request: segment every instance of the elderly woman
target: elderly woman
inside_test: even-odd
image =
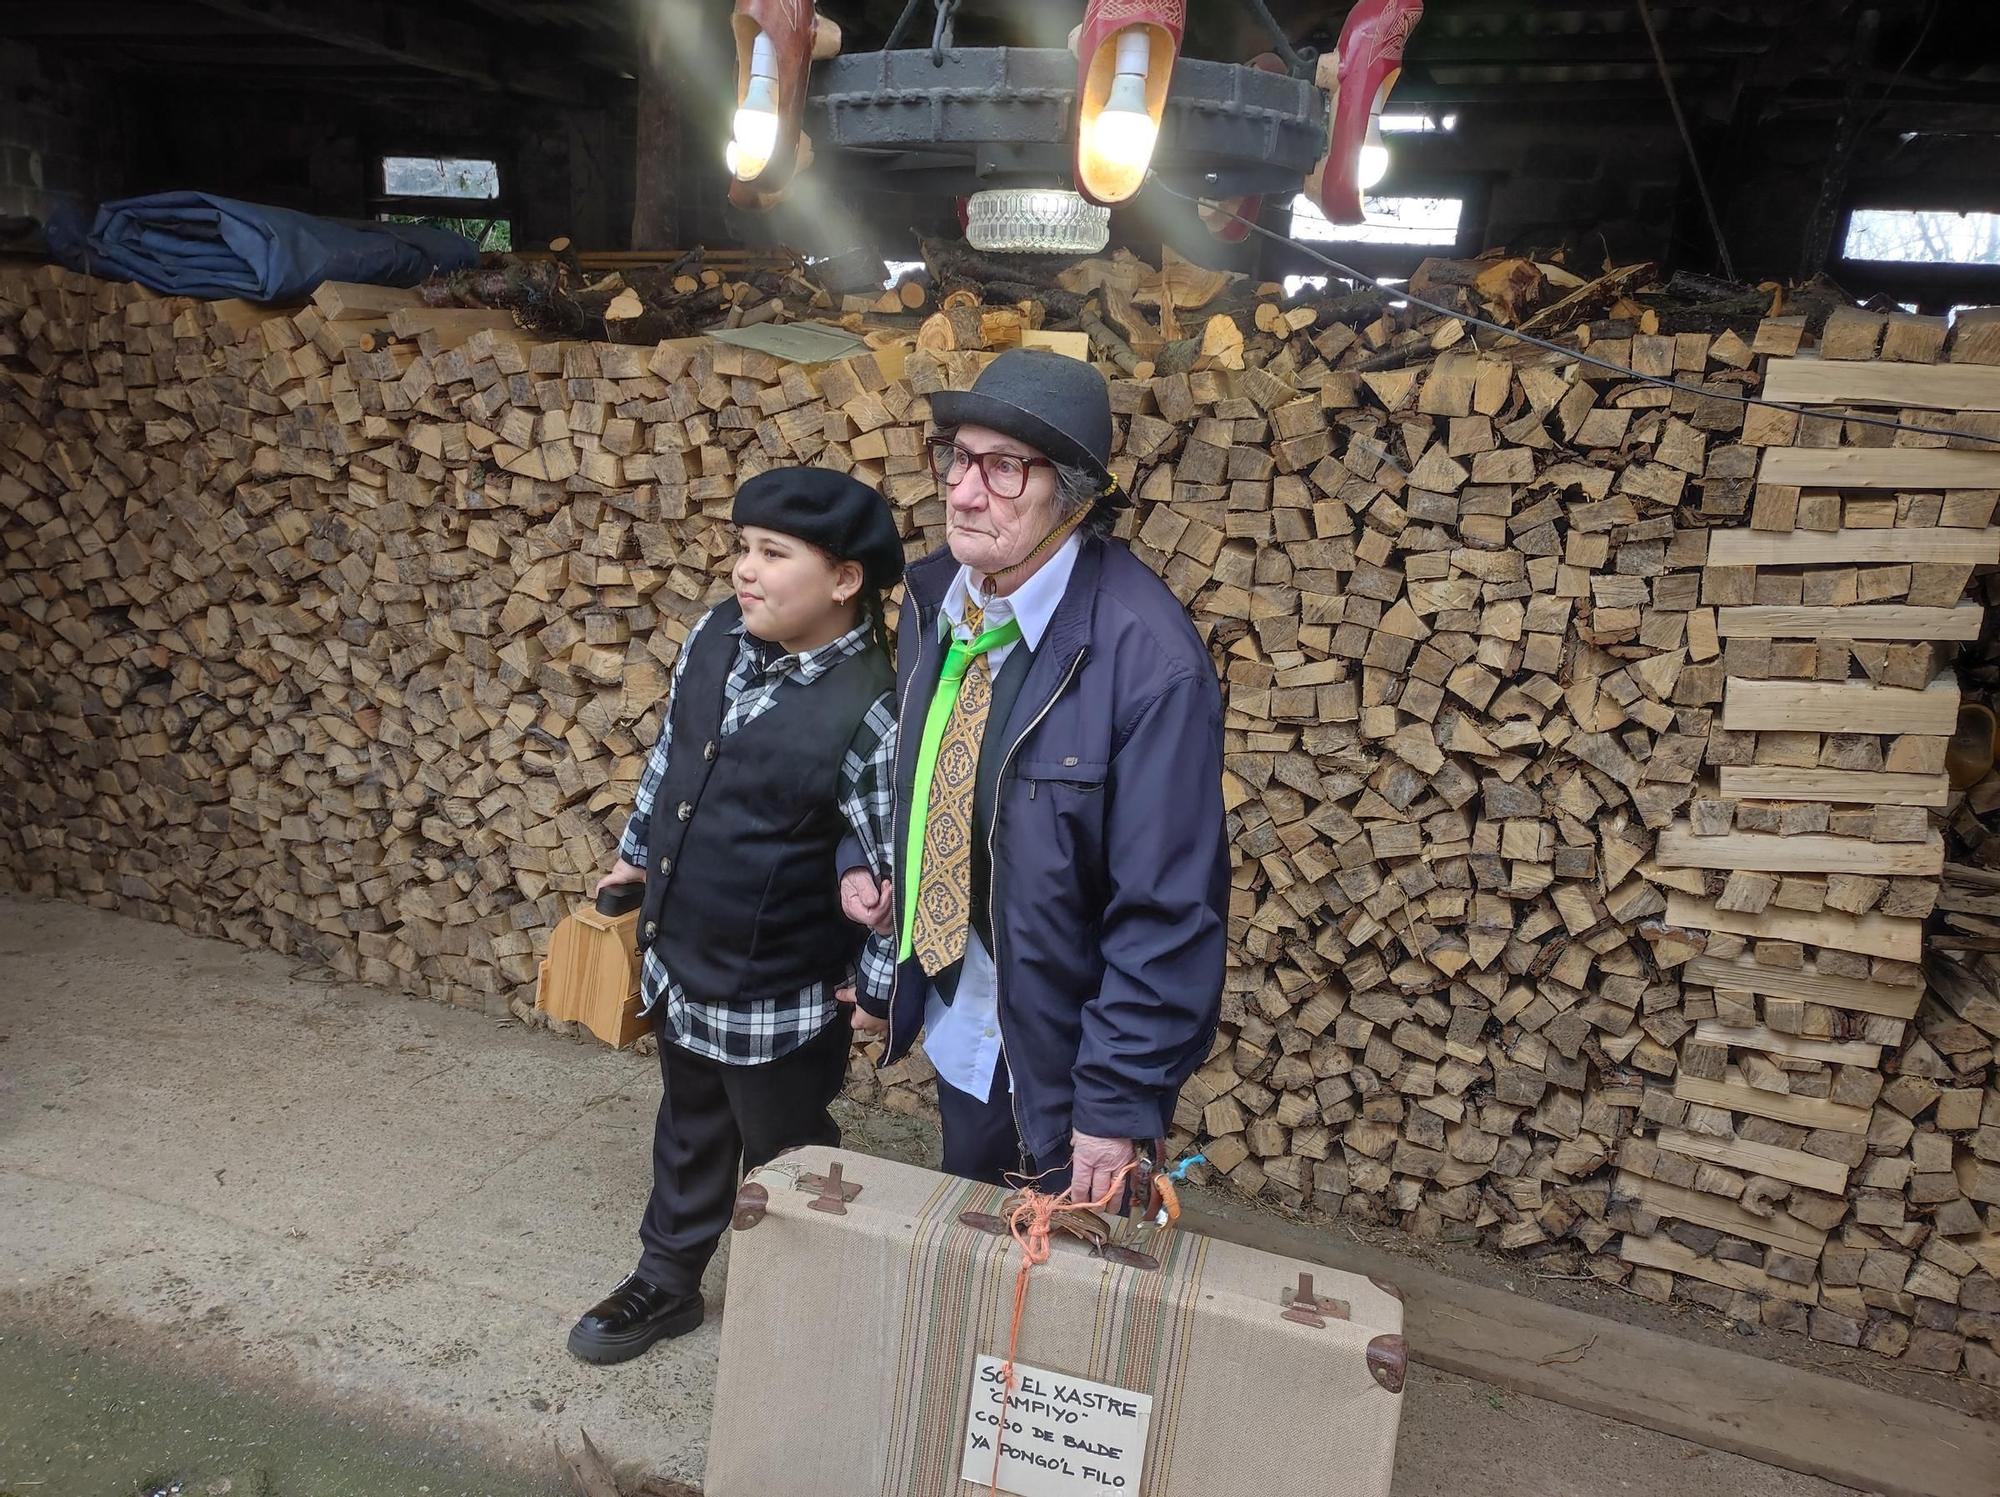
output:
[[[897,969],[886,1013],[864,996],[859,1028],[887,1031],[884,1065],[904,1056],[919,1034],[939,1077],[946,1171],[987,1182],[1015,1176],[1086,1201],[1110,1194],[1136,1150],[1167,1134],[1180,1087],[1206,1056],[1217,1022],[1224,967],[1228,862],[1221,795],[1221,704],[1216,672],[1186,613],[1161,580],[1108,534],[1125,497],[1107,465],[1113,437],[1108,388],[1091,365],[1051,353],[1021,350],[999,356],[968,391],[935,394],[930,458],[947,500],[947,548],[910,566],[900,629],[894,881],[878,884],[855,857],[844,857],[843,904],[851,917],[896,936]]]

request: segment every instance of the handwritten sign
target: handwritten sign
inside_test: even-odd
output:
[[[1140,1487],[1153,1396],[1017,1364],[1012,1394],[1005,1385],[1002,1358],[979,1357],[975,1369],[961,1478],[984,1488],[996,1480],[1000,1490],[1024,1497],[1136,1497]]]

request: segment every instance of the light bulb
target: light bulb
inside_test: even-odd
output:
[[[724,154],[728,167],[740,180],[749,181],[762,174],[775,150],[779,126],[775,55],[768,37],[760,31],[754,44],[748,87],[733,117],[731,141]]]
[[[776,147],[779,124],[773,96],[767,106],[759,98],[760,93],[775,94],[766,80],[753,79],[743,104],[734,115],[731,147],[735,156],[730,168],[743,180],[750,180],[762,173]]]
[[[1365,192],[1379,185],[1387,176],[1391,163],[1390,152],[1381,133],[1378,120],[1372,118],[1358,155],[1356,181],[1359,188]]]
[[[1144,27],[1132,27],[1118,34],[1114,78],[1104,106],[1091,125],[1086,147],[1096,169],[1098,191],[1109,201],[1120,201],[1139,190],[1157,142],[1158,128],[1148,108],[1147,76],[1151,57],[1151,39]]]
[[[1146,109],[1145,79],[1127,74],[1117,76],[1104,109],[1097,118],[1093,143],[1095,151],[1108,167],[1142,173],[1150,161],[1157,140],[1157,126]]]

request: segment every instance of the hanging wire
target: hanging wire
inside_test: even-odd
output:
[[[1293,48],[1285,31],[1274,18],[1263,0],[1243,0],[1245,7],[1263,26],[1273,41],[1275,50],[1293,76],[1303,79],[1311,76],[1318,54],[1315,48]]]
[[[1730,281],[1738,278],[1713,197],[1663,49],[1658,38],[1648,0],[1636,0],[1637,10],[1645,32],[1706,213],[1724,273]]]
[[[923,0],[909,0],[892,28],[884,47],[884,51],[895,51],[910,27]]]
[[[1919,425],[1892,418],[1817,408],[1688,384],[1666,377],[1642,373],[1598,355],[1515,329],[1472,313],[1454,309],[1404,289],[1394,293],[1396,297],[1437,314],[1626,378],[1701,398],[1722,400],[1747,407],[1763,407],[1806,417],[1835,420],[1934,437],[1956,438],[2000,447],[2000,436],[1939,426]],[[1376,284],[1373,278],[1304,244],[1268,229],[1223,204],[1175,189],[1155,173],[1148,173],[1151,184],[1165,194],[1246,225],[1251,231],[1297,252],[1359,286]]]

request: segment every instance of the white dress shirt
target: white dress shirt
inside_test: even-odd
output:
[[[953,1002],[948,1006],[933,985],[927,994],[924,1049],[941,1080],[983,1102],[989,1096],[1000,1051],[997,971],[976,929],[968,931],[967,949]],[[1010,617],[1019,621],[1023,640],[1031,651],[1037,649],[1066,590],[1082,543],[1080,534],[1072,533],[1053,556],[1011,595],[984,600],[983,617],[986,630],[1002,626]],[[966,604],[972,598],[972,572],[962,566],[942,601],[942,620],[954,637],[971,638],[963,623]],[[988,670],[996,679],[1015,647],[1012,643],[987,652]],[[988,732],[1004,732],[1005,724],[989,721]]]

